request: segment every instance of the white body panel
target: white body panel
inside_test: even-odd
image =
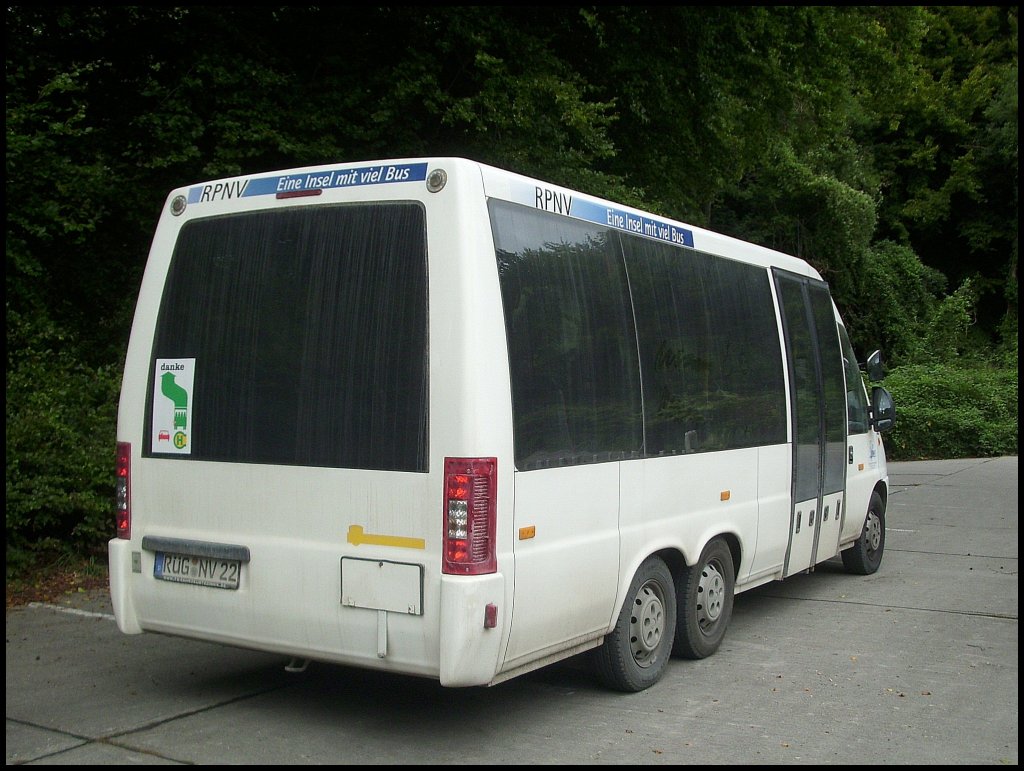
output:
[[[515,483],[516,581],[514,616],[505,663],[508,668],[516,668],[530,658],[555,652],[581,641],[603,635],[609,626],[619,580],[619,476],[622,463],[612,462],[560,469],[549,469],[517,474]],[[530,528],[530,536],[519,539],[518,534],[521,528]]]

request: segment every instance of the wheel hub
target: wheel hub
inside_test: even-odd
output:
[[[641,587],[635,598],[630,623],[630,638],[633,657],[639,666],[646,667],[652,663],[664,633],[665,610],[664,601],[654,585],[650,582]]]
[[[865,526],[865,541],[869,549],[873,551],[878,549],[881,539],[881,527],[879,517],[873,512],[869,512]]]
[[[696,614],[699,625],[704,628],[715,623],[721,615],[725,599],[725,581],[721,572],[715,564],[709,563],[703,568],[698,586]]]

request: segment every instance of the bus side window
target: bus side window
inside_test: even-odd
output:
[[[839,325],[839,330],[843,353],[847,395],[848,429],[848,434],[862,434],[867,432],[869,427],[869,408],[860,370],[846,330],[844,326]]]

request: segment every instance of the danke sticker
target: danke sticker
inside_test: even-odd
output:
[[[191,450],[194,375],[195,359],[157,359],[156,364],[152,411],[153,418],[151,442],[153,453],[179,454],[190,454]]]

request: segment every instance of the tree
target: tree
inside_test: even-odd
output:
[[[1017,6],[359,6],[18,6],[7,6],[6,73],[8,544],[30,538],[87,539],[103,529],[102,499],[113,483],[102,475],[113,447],[113,404],[133,309],[154,222],[169,190],[198,180],[308,165],[420,155],[464,155],[804,256],[829,280],[858,350],[878,343],[910,361],[941,314],[980,321],[971,330],[1002,334],[1002,362],[1017,367]]]

